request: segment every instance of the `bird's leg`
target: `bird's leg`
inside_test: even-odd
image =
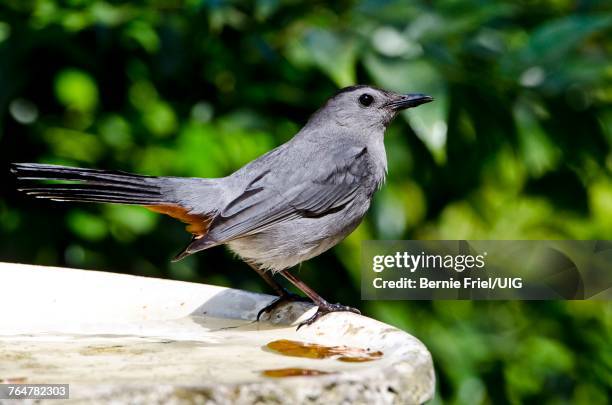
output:
[[[308,299],[292,293],[287,290],[277,281],[273,277],[270,273],[253,264],[248,263],[251,268],[265,280],[267,284],[271,287],[279,297],[263,308],[259,311],[256,319],[259,321],[261,315],[272,310],[285,303],[299,301],[308,301]]]
[[[270,287],[274,290],[277,295],[281,296],[287,294],[288,292],[279,282],[274,279],[272,275],[267,272],[256,265],[255,264],[247,263],[257,274],[263,278]]]
[[[310,325],[323,316],[331,312],[346,311],[360,314],[360,311],[351,307],[342,305],[338,303],[334,304],[329,303],[301,280],[287,270],[284,270],[279,273],[282,275],[307,296],[318,306],[317,312],[310,318],[298,325],[298,329],[305,325]]]

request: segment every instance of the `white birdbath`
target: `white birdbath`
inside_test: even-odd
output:
[[[421,342],[403,331],[366,317],[350,313],[331,313],[312,325],[296,331],[296,324],[312,314],[315,308],[302,302],[286,305],[261,322],[254,321],[257,312],[275,297],[215,286],[102,272],[0,263],[0,307],[2,311],[0,326],[0,382],[21,383],[70,383],[70,399],[83,403],[220,403],[370,403],[422,403],[433,397],[434,375],[430,354]],[[48,400],[52,405],[63,401]]]

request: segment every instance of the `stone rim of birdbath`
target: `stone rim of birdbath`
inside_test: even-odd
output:
[[[0,358],[16,358],[27,351],[33,357],[26,361],[0,362],[0,380],[30,383],[71,382],[71,399],[85,402],[150,403],[336,403],[349,402],[422,404],[433,397],[435,378],[431,355],[419,340],[403,331],[367,317],[347,312],[331,313],[311,325],[296,330],[296,325],[311,315],[316,308],[307,303],[290,303],[271,313],[260,324],[254,321],[258,311],[276,297],[222,287],[104,272],[4,263],[0,263],[0,307],[7,308],[0,331]],[[286,340],[331,347],[345,347],[384,353],[380,359],[364,362],[338,361],[338,357],[317,359],[286,356],[269,349],[265,342]],[[273,366],[277,369],[286,363],[288,369],[314,369],[331,374],[271,378],[257,372]],[[46,365],[50,354],[58,353],[62,370],[27,368],[28,364]],[[85,370],[80,374],[65,374],[70,381],[61,381],[63,373],[71,368]],[[100,370],[108,376],[90,376],[86,371],[92,368]],[[117,363],[118,369],[105,365],[108,361]],[[176,354],[177,366],[164,366],[174,361]],[[224,362],[230,369],[225,376]],[[174,368],[182,375],[172,375]]]

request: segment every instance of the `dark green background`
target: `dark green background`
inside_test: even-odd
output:
[[[612,239],[612,5],[609,0],[427,1],[422,0],[321,2],[317,1],[153,1],[149,2],[6,0],[0,4],[0,178],[2,186],[0,205],[0,260],[97,269],[218,284],[266,292],[258,276],[220,247],[172,264],[168,260],[190,240],[180,224],[137,207],[71,205],[28,199],[16,194],[7,168],[10,161],[46,162],[124,170],[153,175],[221,177],[291,137],[323,101],[341,86],[367,82],[394,90],[430,93],[437,101],[405,113],[387,131],[389,180],[377,195],[364,224],[336,249],[302,265],[299,274],[325,297],[361,308],[365,314],[398,326],[421,338],[433,353],[438,379],[436,403],[607,403],[612,393],[612,307],[606,302],[359,302],[359,245],[363,239]]]

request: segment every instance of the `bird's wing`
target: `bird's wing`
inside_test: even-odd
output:
[[[299,217],[321,217],[340,210],[351,201],[370,172],[366,147],[342,147],[334,153],[327,152],[324,157],[318,156],[297,170],[282,170],[280,176],[266,170],[251,182],[241,195],[229,203],[211,225],[208,237],[220,243],[226,242],[239,237],[259,232],[276,223]]]

